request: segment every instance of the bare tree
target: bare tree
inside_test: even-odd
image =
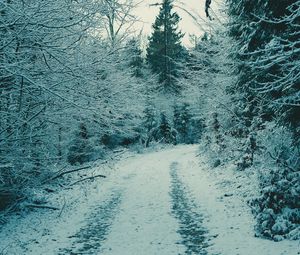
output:
[[[132,13],[133,9],[139,4],[131,0],[102,0],[102,4],[103,6],[100,13],[105,19],[105,27],[107,35],[111,42],[111,45],[114,46],[118,43],[122,42],[128,35],[132,31],[134,23],[138,20]]]
[[[100,138],[103,133],[121,129],[125,132],[130,132],[139,110],[139,101],[136,106],[131,103],[138,98],[141,85],[123,66],[122,60],[114,49],[107,49],[105,42],[106,38],[101,36],[103,16],[99,16],[99,9],[104,10],[104,4],[92,0],[78,1],[57,0],[41,1],[36,0],[26,1],[6,1],[0,2],[0,149],[0,197],[3,190],[19,191],[25,184],[30,187],[36,186],[39,180],[49,174],[49,169],[60,160],[65,160],[69,144],[75,129],[83,122],[95,137],[94,142],[99,144]],[[118,20],[121,24],[114,33],[115,37],[119,35],[129,16],[129,6],[117,5],[118,9],[113,20]],[[124,125],[119,125],[122,120]]]

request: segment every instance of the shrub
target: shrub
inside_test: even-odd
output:
[[[257,222],[255,229],[258,236],[260,236],[279,241],[285,238],[295,239],[299,239],[300,221],[300,174],[299,149],[295,146],[292,138],[292,134],[287,128],[274,126],[274,123],[270,123],[264,131],[260,132],[260,137],[261,145],[266,154],[262,157],[269,160],[264,162],[260,176],[261,193],[259,197],[251,201],[256,216]]]

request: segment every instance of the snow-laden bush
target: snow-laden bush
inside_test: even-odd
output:
[[[257,235],[279,241],[285,238],[294,239],[299,239],[300,235],[300,170],[299,149],[294,144],[292,137],[292,133],[285,127],[277,127],[273,122],[267,125],[265,130],[258,132],[258,140],[261,148],[264,153],[261,155],[262,167],[260,174],[261,195],[251,202],[256,215],[257,223],[255,228]]]
[[[234,162],[238,170],[242,170],[248,167],[252,164],[254,151],[252,137],[246,133],[250,133],[249,132],[248,128],[235,116],[231,113],[227,111],[227,112],[220,114],[213,112],[207,117],[206,121],[206,125],[204,129],[204,133],[202,137],[202,141],[201,146],[205,152],[208,157],[211,166],[215,167],[221,164],[224,164],[229,161]],[[242,130],[243,134],[241,137],[240,133],[236,130]]]

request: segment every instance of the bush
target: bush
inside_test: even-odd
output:
[[[300,229],[300,178],[299,151],[293,143],[292,134],[288,129],[281,127],[277,127],[271,122],[265,130],[260,133],[260,137],[261,145],[265,152],[263,158],[268,160],[264,162],[263,169],[260,175],[261,194],[251,202],[256,215],[257,223],[255,228],[257,235],[278,241],[286,238],[295,239],[299,239],[300,235],[299,231]]]
[[[257,235],[279,241],[279,235],[283,238],[299,238],[299,233],[290,233],[298,228],[299,231],[300,223],[300,199],[299,201],[300,193],[300,173],[293,173],[289,171],[278,171],[271,171],[270,175],[265,175],[262,189],[260,197],[257,198],[252,201],[252,205],[254,206],[257,220],[257,223],[255,228]]]

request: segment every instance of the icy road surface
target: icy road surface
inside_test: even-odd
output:
[[[286,241],[277,243],[260,239],[254,237],[253,227],[254,221],[249,209],[241,199],[236,189],[235,175],[226,169],[218,174],[212,174],[213,169],[208,169],[205,159],[197,157],[197,146],[180,146],[169,149],[135,156],[118,162],[106,179],[98,179],[92,183],[79,185],[72,190],[63,191],[57,194],[57,202],[62,196],[67,203],[66,207],[62,212],[36,211],[22,217],[17,217],[7,224],[0,234],[0,254],[69,255],[81,254],[126,255],[181,255],[185,254],[232,255],[297,255],[299,251],[299,242]],[[239,177],[239,186],[246,184],[247,178]],[[94,174],[101,173],[97,168]]]

